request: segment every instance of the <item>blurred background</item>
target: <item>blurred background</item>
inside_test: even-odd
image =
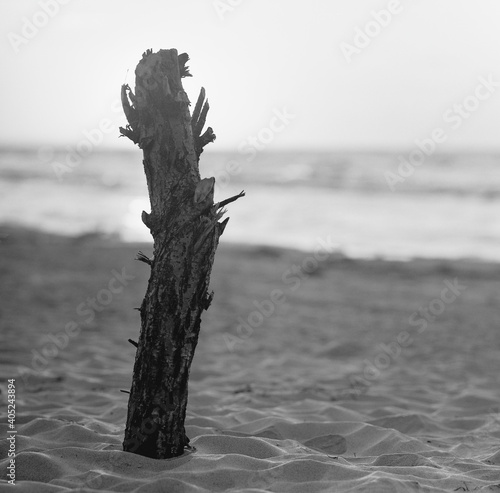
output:
[[[417,257],[500,259],[500,59],[499,3],[494,0],[356,0],[275,1],[251,0],[124,1],[120,0],[26,0],[0,3],[0,55],[2,62],[0,128],[0,221],[71,235],[104,232],[131,241],[152,239],[140,219],[141,210],[150,210],[140,151],[130,140],[118,138],[118,127],[125,124],[119,98],[122,83],[134,84],[134,69],[145,49],[175,48],[190,55],[191,78],[182,80],[192,102],[204,86],[211,106],[207,121],[218,137],[201,156],[200,174],[217,177],[216,198],[221,200],[245,189],[247,196],[228,207],[231,220],[222,241],[311,249],[329,237],[339,250],[352,257],[378,257],[402,260]]]

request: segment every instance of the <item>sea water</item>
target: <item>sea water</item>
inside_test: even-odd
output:
[[[200,156],[201,177],[216,176],[215,200],[222,200],[245,190],[246,196],[227,206],[230,219],[221,241],[296,248],[311,251],[325,240],[350,257],[404,259],[417,257],[448,258],[472,258],[500,261],[500,156],[489,154],[451,154],[427,157],[421,165],[401,173],[398,168],[404,156],[397,153],[339,152],[285,152],[259,153],[255,156],[207,151]],[[150,210],[141,152],[100,151],[75,160],[68,149],[48,152],[26,149],[0,151],[0,223],[11,223],[69,235],[101,232],[120,236],[126,241],[152,241],[149,232],[140,219],[142,210]]]

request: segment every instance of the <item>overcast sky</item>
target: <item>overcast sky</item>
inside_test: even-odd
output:
[[[346,149],[398,149],[411,147],[416,139],[430,138],[435,127],[443,127],[448,137],[442,149],[487,149],[500,148],[500,86],[500,29],[500,1],[494,0],[205,0],[0,0],[0,57],[2,61],[0,127],[0,144],[73,145],[108,119],[112,121],[111,131],[106,127],[104,144],[126,149],[132,145],[127,139],[117,139],[117,125],[125,123],[117,105],[121,83],[133,84],[133,71],[145,49],[175,48],[190,55],[191,79],[184,79],[186,92],[194,103],[203,84],[211,105],[208,121],[217,135],[217,150],[235,150],[250,137],[265,139],[267,148]],[[273,115],[286,114],[279,125]],[[274,122],[273,133],[262,131]]]

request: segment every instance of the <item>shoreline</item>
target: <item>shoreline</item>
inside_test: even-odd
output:
[[[153,241],[127,241],[115,234],[110,234],[103,232],[91,232],[75,235],[69,235],[47,231],[36,228],[14,225],[10,223],[0,223],[0,243],[9,236],[17,235],[21,239],[42,237],[52,238],[56,241],[62,242],[66,241],[70,244],[87,243],[99,244],[100,248],[146,249],[152,249]],[[357,257],[349,256],[341,250],[335,249],[329,252],[330,261],[359,263],[368,265],[381,263],[390,265],[413,264],[419,265],[426,264],[437,266],[443,265],[464,266],[472,270],[476,267],[482,271],[481,266],[500,267],[500,261],[475,257],[448,258],[444,257],[423,257],[415,256],[406,258],[376,256],[370,257]],[[280,255],[299,256],[308,256],[314,253],[310,250],[301,249],[277,245],[253,243],[246,243],[231,241],[224,241],[223,236],[217,251],[224,250],[250,254],[256,254],[261,252],[265,255],[276,256]]]

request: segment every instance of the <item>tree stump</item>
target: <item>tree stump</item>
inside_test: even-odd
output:
[[[226,204],[242,196],[244,192],[214,205],[214,178],[200,179],[198,164],[204,146],[216,138],[210,127],[202,134],[209,106],[202,88],[191,118],[189,107],[190,103],[182,86],[181,77],[190,76],[186,63],[189,58],[187,54],[178,55],[174,48],[153,53],[151,49],[145,52],[135,71],[136,80],[135,95],[127,84],[122,86],[122,105],[129,124],[125,128],[120,127],[121,134],[128,137],[143,150],[143,161],[152,212],[142,212],[142,220],[152,233],[154,243],[152,260],[139,252],[138,259],[151,266],[151,273],[145,297],[140,308],[141,330],[138,342],[130,341],[137,349],[129,401],[123,450],[158,459],[163,459],[181,455],[189,443],[184,427],[188,394],[188,376],[198,339],[202,311],[208,309],[214,292],[209,292],[209,281],[216,248],[229,218],[220,222]]]

